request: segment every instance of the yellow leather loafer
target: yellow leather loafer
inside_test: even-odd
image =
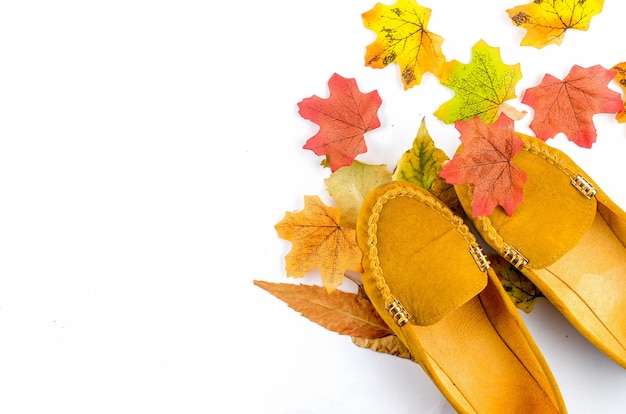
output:
[[[559,390],[548,366],[526,328],[518,312],[506,295],[475,238],[463,221],[427,191],[408,183],[394,182],[370,192],[362,205],[357,224],[357,238],[363,253],[363,283],[365,291],[379,313],[453,407],[460,413],[528,414],[565,413],[566,409]]]
[[[554,306],[559,309],[575,328],[599,349],[621,366],[626,367],[626,215],[581,168],[562,152],[535,138],[517,133],[524,142],[524,148],[514,158],[514,163],[528,175],[523,191],[524,199],[510,218],[501,208],[496,208],[490,216],[472,217],[472,189],[470,185],[459,185],[455,187],[463,208],[472,219],[478,232],[492,248],[518,268],[537,286]]]

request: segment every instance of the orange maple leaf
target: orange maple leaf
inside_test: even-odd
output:
[[[574,65],[568,74],[562,81],[547,73],[538,86],[529,88],[525,91],[522,102],[532,107],[535,112],[533,119],[529,126],[533,130],[537,137],[545,141],[560,132],[564,133],[568,139],[585,148],[590,148],[596,140],[596,131],[593,121],[593,115],[600,113],[616,113],[624,109],[620,94],[608,88],[607,84],[614,78],[617,72],[613,70],[608,70],[599,65],[586,68]]]
[[[441,47],[444,39],[426,29],[430,18],[431,10],[421,6],[414,0],[397,0],[396,4],[389,6],[378,2],[372,9],[362,14],[364,25],[377,34],[376,40],[366,48],[365,65],[375,68],[383,68],[394,62],[399,65],[405,90],[421,83],[422,76],[426,72],[430,72],[436,75],[446,60]]]
[[[553,43],[560,46],[567,30],[573,29],[586,31],[589,27],[591,18],[601,12],[604,0],[535,0],[527,4],[517,6],[507,11],[513,23],[520,27],[526,28],[527,31],[520,45],[540,48]]]
[[[368,93],[363,93],[359,90],[355,79],[343,77],[337,74],[333,74],[328,83],[330,94],[328,100],[315,96],[305,99],[298,103],[299,113],[302,117],[318,124],[321,130],[307,141],[303,148],[311,150],[318,155],[326,155],[330,163],[331,170],[334,171],[341,167],[350,165],[356,156],[367,151],[364,137],[365,133],[380,126],[380,122],[377,113],[382,101],[376,90]]]
[[[286,270],[289,277],[303,277],[314,268],[318,268],[320,272],[322,283],[328,292],[332,292],[341,284],[346,270],[362,272],[361,262],[362,253],[356,241],[356,230],[340,227],[340,212],[338,208],[324,205],[318,196],[305,196],[305,205],[303,210],[297,213],[287,212],[282,220],[275,225],[279,237],[292,242],[292,249],[286,256]]]
[[[622,62],[612,67],[613,70],[617,71],[617,75],[615,79],[621,88],[624,95],[626,95],[626,62]],[[625,96],[624,106],[620,112],[616,115],[616,119],[621,123],[626,122],[626,98]]]
[[[449,184],[473,184],[472,216],[476,217],[490,215],[496,206],[500,205],[510,217],[523,199],[523,186],[527,178],[526,174],[513,163],[513,158],[522,148],[524,143],[515,133],[513,127],[514,121],[502,114],[494,124],[485,124],[478,116],[469,121],[456,121],[455,126],[461,133],[460,138],[463,145],[462,151],[456,154],[451,161],[445,164],[440,174]]]

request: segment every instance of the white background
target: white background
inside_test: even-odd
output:
[[[319,195],[330,204],[322,181],[330,172],[318,166],[321,158],[300,148],[318,128],[298,115],[296,103],[312,95],[327,97],[327,81],[333,73],[356,79],[363,92],[377,89],[383,101],[379,114],[383,126],[365,135],[370,151],[357,159],[393,168],[401,153],[409,148],[423,116],[437,145],[451,155],[458,144],[458,132],[431,114],[453,94],[427,74],[422,85],[404,92],[396,65],[380,71],[363,66],[365,49],[375,36],[362,25],[361,14],[374,6],[375,1],[137,1],[59,1],[5,1],[0,3],[0,412],[5,413],[381,413],[452,413],[451,408],[415,363],[357,348],[346,338],[316,326],[252,283],[255,278],[275,282],[320,283],[315,273],[298,282],[285,276],[283,259],[291,244],[278,238],[273,227],[287,211],[301,210],[304,195]],[[505,64],[521,63],[523,78],[517,85],[518,96],[548,72],[562,79],[573,64],[610,66],[625,60],[622,32],[626,5],[618,0],[607,0],[603,12],[593,18],[589,32],[568,32],[562,46],[538,49],[518,46],[524,31],[512,25],[505,10],[523,2],[507,0],[459,1],[420,0],[433,11],[429,29],[445,38],[443,48],[446,58],[469,62],[471,47],[481,39],[500,48]],[[553,369],[571,414],[626,412],[626,372],[586,342],[548,303],[542,300],[525,320]],[[626,206],[625,177],[626,124],[616,124],[611,114],[594,117],[600,134],[592,150],[578,150],[561,135],[550,142],[572,156],[620,206]],[[515,126],[526,133],[532,112]],[[512,106],[532,111],[514,99]]]

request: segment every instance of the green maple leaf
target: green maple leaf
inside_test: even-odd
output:
[[[342,167],[337,170],[324,180],[329,193],[337,203],[340,211],[340,222],[343,227],[356,229],[356,222],[361,205],[366,195],[375,188],[392,180],[391,174],[388,170],[386,165],[373,165],[362,163],[354,160],[351,165]]]
[[[405,181],[415,184],[429,191],[438,176],[442,168],[444,163],[448,158],[442,150],[436,147],[427,129],[423,118],[418,132],[412,144],[412,148],[404,153],[400,159],[393,175],[393,179]]]
[[[481,40],[472,49],[472,59],[470,64],[464,64],[455,60],[446,63],[441,72],[439,78],[442,85],[454,90],[455,96],[450,100],[441,105],[434,114],[445,123],[453,123],[460,120],[468,120],[478,115],[486,123],[492,123],[496,121],[500,113],[504,112],[513,119],[518,119],[524,114],[513,109],[504,102],[516,97],[515,90],[516,84],[521,78],[520,64],[506,65],[501,60],[499,48],[491,47]]]

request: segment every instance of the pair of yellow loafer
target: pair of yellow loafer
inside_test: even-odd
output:
[[[364,288],[377,310],[450,403],[459,413],[566,413],[566,407],[552,373],[514,306],[507,296],[475,237],[464,222],[427,191],[408,183],[394,182],[372,191],[363,203],[357,225],[358,242],[364,253]],[[626,216],[574,162],[561,152],[534,138],[521,135],[525,145],[514,162],[529,175],[524,190],[524,200],[511,218],[498,208],[489,216],[472,218],[477,231],[485,242],[522,271],[590,342],[626,369]],[[455,187],[463,208],[471,218],[472,186],[460,185]]]

